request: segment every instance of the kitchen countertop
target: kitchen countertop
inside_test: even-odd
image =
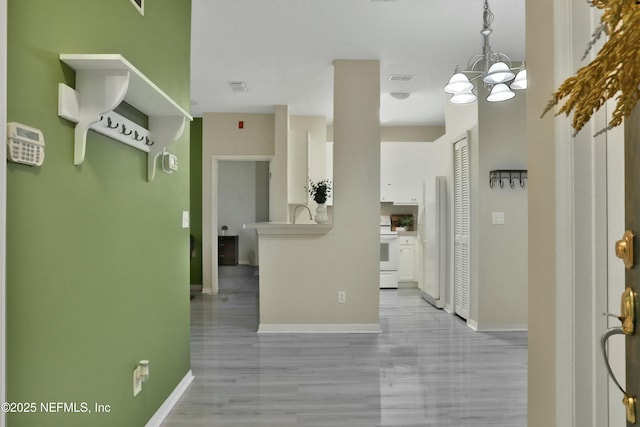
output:
[[[314,235],[327,234],[331,232],[333,228],[333,224],[296,224],[280,222],[261,222],[257,223],[244,224],[242,228],[249,229],[256,229],[259,235]]]

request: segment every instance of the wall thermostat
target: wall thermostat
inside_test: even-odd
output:
[[[35,166],[42,166],[45,154],[44,150],[45,144],[43,133],[39,130],[16,122],[9,122],[7,125],[7,157],[9,161]]]
[[[162,156],[162,167],[163,171],[168,173],[172,173],[178,169],[178,160],[176,156],[170,153],[166,152],[164,152]]]

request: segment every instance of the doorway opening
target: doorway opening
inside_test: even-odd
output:
[[[256,233],[254,229],[244,229],[244,224],[269,221],[269,161],[220,161],[218,165],[218,211],[216,228],[218,232],[218,265],[244,265],[257,266],[258,244]]]
[[[211,260],[211,289],[203,290],[204,293],[217,294],[218,290],[220,255],[227,255],[224,264],[257,266],[259,257],[256,231],[252,229],[245,229],[244,224],[269,221],[273,216],[271,173],[272,156],[259,156],[227,155],[212,157],[211,213]],[[218,246],[222,243],[223,247]]]

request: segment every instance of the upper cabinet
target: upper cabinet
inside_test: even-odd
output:
[[[422,204],[422,191],[430,148],[429,143],[403,142],[383,142],[381,146],[381,202],[393,202],[397,204],[404,204],[417,205]]]
[[[192,117],[157,86],[122,56],[118,54],[60,54],[60,60],[76,71],[76,85],[75,90],[64,84],[59,84],[58,115],[75,123],[74,164],[79,165],[84,161],[86,150],[86,138],[88,130],[91,129],[147,153],[147,178],[150,182],[154,177],[157,157],[171,144],[181,136],[184,130],[186,120],[191,121]],[[123,101],[148,116],[148,129],[133,122],[113,111]]]

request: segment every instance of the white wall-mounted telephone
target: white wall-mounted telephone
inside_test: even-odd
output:
[[[7,125],[7,159],[13,162],[36,166],[41,166],[44,160],[45,152],[44,148],[45,144],[43,133],[39,130],[16,122],[9,122]]]

